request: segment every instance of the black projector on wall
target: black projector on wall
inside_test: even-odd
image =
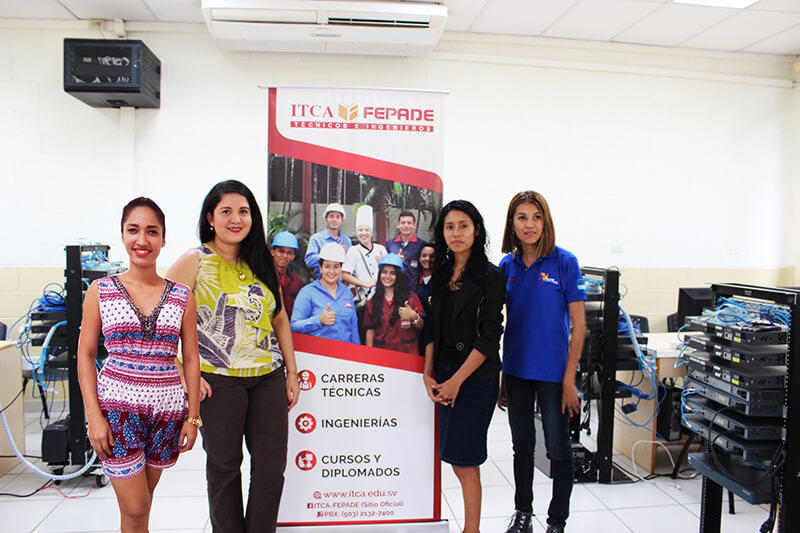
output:
[[[64,91],[93,107],[119,107],[160,108],[160,80],[161,62],[141,40],[69,39],[64,39]]]

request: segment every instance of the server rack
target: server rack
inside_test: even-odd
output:
[[[711,284],[715,300],[720,297],[737,297],[782,305],[789,309],[789,331],[772,332],[761,340],[755,337],[748,339],[731,327],[704,326],[696,322],[690,325],[695,331],[700,328],[718,348],[715,355],[723,360],[734,361],[736,352],[750,356],[750,363],[763,361],[762,357],[766,352],[768,365],[785,360],[785,385],[782,392],[782,416],[780,422],[781,437],[778,446],[783,448],[782,465],[773,461],[765,474],[763,470],[732,455],[714,456],[713,440],[706,439],[705,452],[689,454],[690,464],[703,474],[700,533],[719,533],[722,508],[722,489],[727,489],[753,504],[769,503],[777,496],[777,533],[788,533],[800,530],[800,508],[794,503],[800,500],[800,395],[792,385],[800,381],[800,315],[800,292],[790,289],[782,289],[741,284]],[[756,432],[762,430],[758,425],[749,423],[754,406],[744,402],[734,403],[735,397],[730,403],[738,411],[735,422],[742,431]],[[749,342],[758,345],[786,341],[785,358],[776,357],[774,345],[771,349],[745,350]],[[723,396],[715,393],[718,400],[726,400]],[[730,379],[724,373],[720,380]]]
[[[598,401],[598,425],[596,461],[597,467],[597,480],[601,483],[628,482],[631,478],[613,463],[614,424],[615,418],[615,401],[620,398],[630,397],[631,393],[617,388],[616,372],[623,370],[635,370],[639,368],[635,358],[624,356],[632,353],[632,344],[629,336],[618,336],[618,321],[620,313],[620,272],[615,269],[606,269],[591,267],[584,267],[580,270],[585,278],[598,280],[601,291],[587,294],[587,319],[588,335],[579,366],[580,382],[579,392],[585,401]],[[580,417],[574,417],[571,423],[571,435],[574,441],[579,441],[581,426]],[[599,383],[599,392],[593,385],[596,376]],[[639,344],[646,344],[646,338],[638,337]]]
[[[65,354],[47,361],[47,367],[55,369],[65,369],[67,374],[69,401],[69,413],[66,419],[58,421],[47,428],[60,434],[65,432],[67,449],[64,462],[50,465],[55,466],[57,471],[62,471],[65,465],[85,465],[90,455],[91,447],[88,439],[84,406],[78,380],[78,345],[82,315],[82,307],[85,290],[92,280],[118,272],[123,269],[114,269],[92,270],[83,268],[82,256],[86,253],[102,253],[106,255],[111,246],[103,244],[66,245],[65,291],[66,317]],[[107,354],[103,346],[102,336],[98,342],[98,359],[103,359]],[[105,484],[98,474],[98,485]],[[46,445],[43,438],[43,452]]]

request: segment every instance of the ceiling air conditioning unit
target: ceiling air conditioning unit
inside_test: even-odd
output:
[[[447,17],[447,7],[434,2],[398,1],[280,0],[202,0],[202,12],[210,32],[224,51],[251,51],[419,56],[431,51],[442,33]]]

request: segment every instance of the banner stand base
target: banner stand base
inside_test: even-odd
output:
[[[368,532],[385,533],[449,533],[449,525],[447,520],[442,520],[437,522],[422,522],[404,523],[333,525],[324,526],[320,525],[296,526],[281,526],[277,527],[277,533],[364,533]]]

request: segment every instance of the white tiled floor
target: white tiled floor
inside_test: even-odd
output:
[[[597,531],[647,533],[699,531],[701,479],[671,481],[666,477],[655,481],[621,485],[579,484],[574,487],[567,530],[571,532]],[[106,532],[118,531],[118,512],[111,487],[93,488],[93,478],[67,481],[59,487],[69,498],[50,488],[24,499],[0,496],[0,531],[5,533]],[[199,444],[181,458],[177,466],[164,474],[158,487],[151,515],[151,532],[198,533],[210,531],[205,493],[204,452]],[[504,532],[513,508],[513,482],[510,434],[505,413],[497,410],[489,434],[490,459],[482,466],[483,500],[481,530],[485,533]],[[459,532],[463,519],[463,505],[457,480],[448,466],[442,465],[442,501],[443,517],[449,520],[451,533]],[[736,499],[736,515],[723,514],[722,529],[725,533],[755,533],[768,514],[765,507],[753,506]],[[0,492],[27,493],[43,485],[44,479],[18,466],[0,479]],[[537,471],[534,482],[536,523],[534,531],[540,533],[545,529],[546,511],[552,484],[549,478]],[[29,453],[36,454],[41,446],[37,404],[26,401],[26,445]],[[614,460],[630,470],[630,463],[620,454]],[[592,450],[594,444],[591,438],[585,438],[585,445]]]

